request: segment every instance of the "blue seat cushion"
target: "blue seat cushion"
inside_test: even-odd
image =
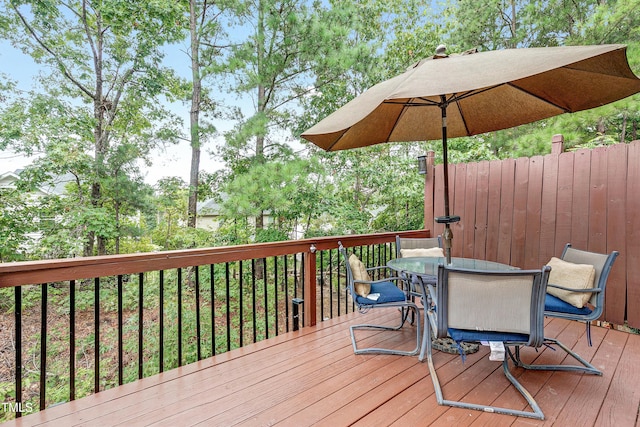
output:
[[[448,334],[456,343],[463,362],[465,361],[466,357],[464,350],[461,344],[463,342],[476,342],[485,341],[508,342],[515,342],[526,343],[530,340],[528,334],[488,331],[482,331],[448,328]]]
[[[356,297],[356,302],[361,305],[372,305],[393,302],[397,302],[406,301],[406,294],[392,282],[379,282],[375,283],[372,283],[370,293],[373,294],[379,294],[378,300],[373,300],[365,297],[359,296]]]
[[[448,332],[452,339],[458,343],[463,342],[495,341],[502,342],[529,342],[529,335],[527,334],[514,333],[490,331],[481,331],[462,329],[449,328]]]
[[[580,308],[578,308],[566,302],[561,299],[547,293],[545,297],[545,311],[568,314],[587,315],[593,311],[587,306]]]

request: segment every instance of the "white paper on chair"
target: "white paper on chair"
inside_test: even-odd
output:
[[[372,300],[377,301],[380,296],[380,293],[369,293],[366,298]]]
[[[489,344],[491,351],[489,358],[489,360],[494,361],[503,361],[503,360],[505,356],[505,350],[503,342],[498,342],[490,341]]]

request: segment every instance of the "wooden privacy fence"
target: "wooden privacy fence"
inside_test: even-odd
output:
[[[553,255],[559,257],[565,244],[570,243],[576,248],[605,253],[617,249],[620,253],[612,270],[606,290],[604,320],[616,324],[640,328],[640,141],[572,152],[563,152],[563,137],[557,134],[552,140],[552,154],[532,157],[450,165],[449,174],[451,215],[460,215],[461,221],[453,226],[452,256],[482,258],[509,264],[524,268],[536,268],[545,264]],[[425,228],[431,228],[433,235],[441,234],[444,228],[433,219],[444,214],[443,200],[442,165],[434,165],[434,155],[431,151],[428,155],[428,170],[425,180]]]

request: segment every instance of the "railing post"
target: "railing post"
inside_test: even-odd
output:
[[[300,309],[302,308],[304,312],[304,305],[303,307],[304,300],[300,298],[294,298],[292,299],[293,309],[293,331],[295,331],[299,330],[300,318]]]
[[[309,251],[304,254],[304,296],[304,325],[309,326],[314,326],[316,323],[316,257],[316,247],[312,244],[310,247]]]

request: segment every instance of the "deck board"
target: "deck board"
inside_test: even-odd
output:
[[[437,405],[427,364],[418,362],[417,357],[382,355],[354,355],[349,336],[349,325],[374,316],[355,313],[343,316],[200,361],[5,423],[9,426],[108,425],[142,426],[187,425],[226,426],[309,425],[344,426],[434,425],[509,426],[528,425],[635,426],[640,401],[640,373],[637,367],[640,351],[640,336],[598,327],[592,327],[593,347],[587,346],[584,324],[558,319],[546,319],[545,332],[547,336],[557,337],[605,372],[602,377],[563,372],[511,370],[534,396],[545,414],[545,422]],[[480,351],[467,357],[464,363],[459,356],[435,351],[434,361],[446,398],[525,409],[527,404],[504,377],[500,363],[488,360],[489,349],[481,346]],[[415,337],[414,327],[408,326],[400,333],[363,331],[358,335],[361,345],[380,345],[408,348]],[[544,363],[568,363],[563,352],[541,347],[537,352],[533,349],[523,349],[523,359]],[[398,312],[377,310],[376,317],[390,324],[397,320]]]

